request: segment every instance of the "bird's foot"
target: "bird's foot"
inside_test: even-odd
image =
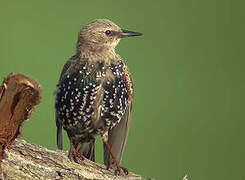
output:
[[[71,145],[69,152],[68,157],[70,160],[75,162],[79,164],[82,164],[82,162],[84,159],[83,155],[82,155],[72,146]]]
[[[121,167],[118,161],[113,154],[111,150],[111,148],[109,144],[108,145],[107,134],[103,134],[102,137],[102,139],[106,147],[110,154],[113,161],[112,160],[112,164],[116,169],[114,173],[114,174],[118,176],[121,175],[128,175],[128,170],[125,168]],[[111,166],[111,165],[110,163],[107,167],[108,170]]]
[[[117,167],[114,173],[116,176],[124,175],[128,175],[129,174],[128,169],[120,166],[118,167]]]
[[[129,173],[128,169],[121,166],[119,164],[117,161],[112,162],[109,166],[108,164],[106,167],[106,169],[109,170],[110,168],[114,169],[114,174],[117,176],[124,175],[128,175]]]

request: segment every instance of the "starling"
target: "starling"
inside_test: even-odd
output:
[[[130,114],[132,106],[133,94],[133,84],[131,76],[128,69],[123,60],[115,51],[115,47],[119,42],[121,38],[133,36],[138,36],[143,35],[140,33],[123,30],[111,21],[103,19],[99,19],[92,22],[83,27],[79,33],[78,37],[76,54],[67,61],[63,68],[57,87],[55,107],[56,111],[57,141],[58,148],[62,150],[62,127],[67,132],[70,142],[70,148],[68,157],[78,163],[85,157],[91,161],[95,161],[94,149],[96,136],[101,135],[104,145],[104,163],[108,169],[112,167],[119,173],[127,173],[126,169],[119,166],[121,160],[129,128]]]

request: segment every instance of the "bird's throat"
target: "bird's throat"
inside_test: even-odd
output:
[[[114,48],[106,46],[84,46],[86,47],[82,46],[81,47],[77,49],[77,54],[83,59],[88,59],[90,61],[105,61],[105,63],[106,63],[112,59],[117,59],[117,55]]]

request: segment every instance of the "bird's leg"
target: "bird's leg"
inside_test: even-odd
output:
[[[115,175],[121,175],[123,173],[126,175],[128,175],[128,171],[127,169],[120,166],[119,163],[113,154],[111,150],[111,148],[109,144],[108,145],[108,141],[107,138],[108,140],[106,133],[102,135],[102,140],[105,145],[111,156],[113,161],[113,162],[111,163],[115,165],[117,169],[115,171]]]
[[[83,155],[80,154],[75,148],[72,142],[72,140],[73,139],[69,138],[70,142],[70,148],[69,152],[68,157],[70,160],[75,162],[79,164],[81,164],[81,163],[84,159]]]

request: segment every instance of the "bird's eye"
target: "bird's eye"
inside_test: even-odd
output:
[[[106,35],[110,35],[111,33],[111,31],[110,30],[106,30],[105,33]]]

